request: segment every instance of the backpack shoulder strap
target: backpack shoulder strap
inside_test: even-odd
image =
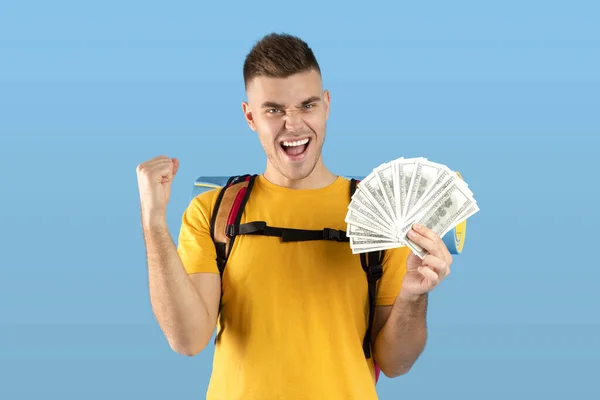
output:
[[[223,275],[226,263],[234,241],[236,237],[229,234],[230,227],[239,225],[244,209],[246,203],[249,197],[256,175],[244,174],[246,175],[232,176],[223,187],[218,195],[211,219],[211,234],[217,253],[217,262],[220,274]]]
[[[367,358],[371,358],[371,336],[376,304],[377,282],[382,277],[382,265],[385,251],[381,250],[360,254],[361,264],[366,275],[368,286],[369,312],[367,331],[363,341],[363,350]],[[351,184],[350,197],[353,196],[358,184],[361,181],[351,178]]]

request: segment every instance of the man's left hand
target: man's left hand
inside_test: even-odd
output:
[[[421,260],[418,256],[411,252],[406,263],[406,274],[404,278],[400,295],[403,299],[410,300],[416,299],[422,295],[431,291],[444,279],[449,275],[452,262],[452,257],[441,237],[429,229],[425,226],[414,225],[409,234],[410,239],[427,251],[427,255]]]

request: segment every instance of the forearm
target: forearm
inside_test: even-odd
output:
[[[398,376],[408,372],[423,350],[427,339],[426,315],[428,299],[426,294],[413,298],[405,298],[400,294],[393,305],[388,319],[375,339],[374,356],[383,373],[387,376],[392,377]]]
[[[143,230],[146,247],[148,268],[150,300],[154,314],[173,351],[183,354],[190,355],[198,354],[207,344],[214,329],[207,307],[188,276],[167,227],[166,221],[161,218],[152,220],[143,219]]]

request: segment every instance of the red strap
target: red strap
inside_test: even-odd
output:
[[[243,199],[247,190],[247,187],[244,187],[238,192],[228,217],[227,225],[229,225],[234,224],[240,208]]]
[[[240,189],[237,194],[230,211],[227,222],[227,226],[235,223],[237,217],[241,207],[244,198],[247,191],[247,186]],[[251,180],[251,176],[248,176],[243,180],[247,182]]]

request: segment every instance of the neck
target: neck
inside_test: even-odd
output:
[[[264,174],[265,179],[276,185],[292,189],[319,189],[331,185],[338,177],[327,169],[320,158],[312,172],[307,176],[301,179],[290,179],[282,174],[272,165],[268,161]]]

